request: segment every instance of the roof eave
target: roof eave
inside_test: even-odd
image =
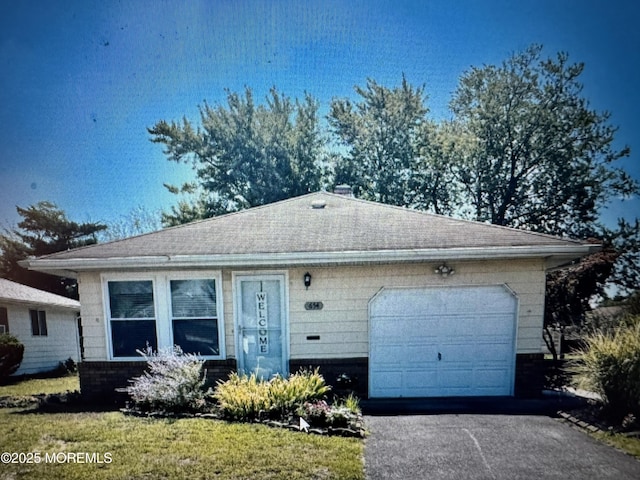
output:
[[[21,262],[22,266],[34,270],[63,276],[74,277],[81,271],[147,268],[151,269],[168,268],[227,268],[278,267],[304,265],[342,265],[396,263],[422,261],[512,259],[525,258],[544,258],[548,269],[600,250],[599,244],[577,244],[498,247],[450,248],[360,251],[267,253],[199,255],[171,255],[128,257],[59,259],[45,258],[28,259]]]
[[[6,298],[0,298],[0,303],[7,304],[27,306],[45,306],[49,308],[67,310],[75,312],[80,312],[80,304],[74,305],[58,304],[60,303],[42,301],[22,299]]]

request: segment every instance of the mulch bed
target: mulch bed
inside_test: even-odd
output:
[[[366,434],[363,421],[361,414],[349,427],[315,426],[310,426],[307,428],[301,428],[300,417],[293,417],[287,421],[280,421],[271,419],[255,420],[240,423],[257,423],[276,428],[282,428],[294,431],[303,431],[306,433],[318,435],[327,435],[364,438]],[[231,421],[217,413],[179,413],[159,411],[146,412],[133,408],[121,408],[120,411],[127,415],[151,418],[206,418],[227,421]]]
[[[92,411],[92,406],[83,402],[78,391],[58,394],[40,394],[28,396],[8,396],[0,397],[0,408],[19,408],[49,412],[71,412],[87,410],[87,406]],[[288,421],[279,421],[271,419],[257,420],[250,423],[258,423],[277,428],[282,428],[294,431],[303,431],[307,433],[319,435],[329,435],[364,438],[366,432],[363,421],[362,416],[358,416],[357,420],[348,427],[312,426],[301,428],[299,417],[293,417]],[[120,408],[121,412],[128,415],[151,418],[206,418],[220,420],[229,420],[217,413],[180,413],[156,411],[145,412],[132,408]]]

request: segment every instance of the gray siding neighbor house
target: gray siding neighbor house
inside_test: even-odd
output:
[[[81,390],[87,398],[105,398],[145,368],[137,351],[148,345],[155,349],[177,345],[204,358],[210,382],[226,377],[230,371],[254,372],[264,378],[317,365],[329,383],[335,386],[346,379],[360,395],[372,398],[537,395],[541,387],[542,334],[546,271],[596,250],[597,246],[535,233],[451,218],[357,199],[350,196],[320,192],[115,242],[90,246],[26,261],[28,268],[79,278],[85,357],[80,366]]]
[[[53,370],[61,363],[71,358],[77,363],[80,357],[78,327],[79,302],[71,299],[30,287],[5,279],[0,279],[0,333],[9,333],[17,337],[25,347],[22,363],[14,375],[38,373]]]

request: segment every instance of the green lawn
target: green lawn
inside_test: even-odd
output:
[[[68,390],[69,391],[79,390],[79,380],[77,375],[66,376],[53,378],[34,378],[7,385],[0,386],[0,397],[9,396],[27,396],[45,393],[43,394],[62,393]]]
[[[0,451],[27,454],[14,459],[20,463],[3,463],[0,467],[0,480],[54,478],[62,480],[81,479],[214,479],[364,479],[363,462],[363,443],[361,439],[319,436],[252,424],[234,424],[216,420],[196,418],[171,420],[133,417],[116,412],[44,413],[34,410],[0,408]],[[77,377],[62,377],[53,379],[33,379],[0,388],[0,396],[26,396],[41,393],[57,393],[78,388]]]
[[[0,469],[0,479],[10,478],[103,479],[174,479],[182,478],[205,479],[363,479],[363,444],[361,440],[336,437],[324,437],[251,424],[234,424],[208,419],[186,419],[170,420],[129,417],[118,412],[86,413],[58,413],[54,414],[26,413],[17,409],[0,409],[0,450],[7,452],[37,452],[41,460],[39,464],[4,464]],[[84,459],[101,460],[106,463],[77,463],[69,460],[70,454],[84,454]],[[46,463],[53,454],[64,463]]]
[[[607,444],[625,452],[639,459],[640,459],[640,438],[627,436],[623,434],[617,434],[600,432],[592,434],[595,438]]]

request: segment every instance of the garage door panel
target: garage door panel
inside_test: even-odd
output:
[[[420,289],[409,288],[405,289],[388,289],[381,291],[376,300],[376,309],[378,314],[382,316],[392,316],[403,310],[404,305],[410,304],[415,307],[415,311],[421,311],[436,310],[445,314],[452,314],[475,313],[485,311],[489,309],[496,311],[509,311],[513,303],[513,298],[504,286],[497,285],[489,286],[447,287],[439,287]],[[397,291],[401,295],[396,295]]]
[[[437,386],[437,372],[436,368],[426,369],[416,370],[414,369],[405,371],[404,380],[404,385],[411,389],[422,388],[425,386]]]
[[[505,328],[512,325],[513,319],[512,315],[498,314],[490,314],[477,312],[473,314],[466,314],[463,316],[454,315],[444,316],[437,312],[431,312],[430,315],[438,315],[438,322],[433,324],[442,327],[446,327],[451,333],[466,334],[473,333],[481,329],[483,334],[502,334]]]
[[[470,388],[473,386],[474,372],[471,366],[468,368],[456,368],[452,367],[440,370],[439,374],[439,384],[444,387],[461,388]]]
[[[403,384],[402,381],[403,371],[399,369],[397,370],[379,370],[378,375],[380,380],[380,384],[384,386],[385,389],[391,389],[400,390]]]
[[[437,324],[421,316],[413,316],[406,318],[399,318],[397,315],[394,317],[375,318],[375,328],[372,332],[375,338],[384,339],[399,339],[406,340],[408,333],[412,336],[425,337],[434,337],[434,332],[437,331]]]
[[[505,368],[489,368],[485,369],[477,369],[474,374],[476,387],[481,387],[494,388],[501,387],[508,380],[509,370]]]
[[[512,344],[501,344],[488,342],[474,343],[474,338],[469,338],[469,342],[453,342],[439,345],[437,348],[436,358],[439,352],[443,362],[470,362],[474,363],[499,362],[509,361],[512,355]]]
[[[513,349],[511,345],[503,345],[490,344],[486,345],[473,345],[473,356],[474,362],[486,364],[489,363],[507,364],[511,362],[513,354]]]
[[[476,395],[510,395],[512,391],[515,357],[515,335],[517,312],[517,299],[504,286],[476,286],[469,287],[392,289],[382,291],[370,303],[370,396],[375,397],[467,396]]]
[[[402,345],[381,345],[372,350],[370,355],[376,358],[376,363],[380,365],[397,366],[407,363],[403,354],[404,346]]]
[[[423,346],[425,345],[412,345],[404,347],[404,352],[407,366],[410,368],[417,363],[423,364],[427,364],[430,362],[435,362],[437,359],[437,349],[435,345]]]

